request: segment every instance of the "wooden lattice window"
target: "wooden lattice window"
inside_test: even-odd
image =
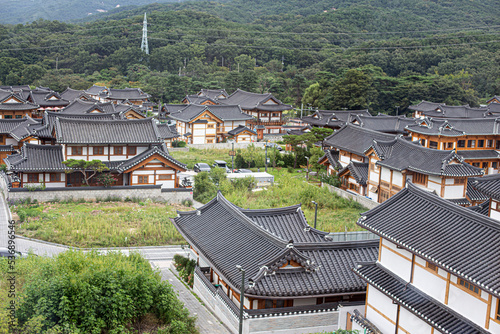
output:
[[[121,146],[116,146],[118,147],[114,147],[114,155],[123,155],[123,147]]]
[[[59,173],[50,173],[50,182],[60,182],[61,180],[61,174]]]
[[[96,155],[104,155],[104,147],[102,146],[96,146],[94,147],[93,148],[93,154]]]
[[[413,183],[421,184],[422,185],[426,185],[427,181],[427,175],[422,174],[418,173],[415,173],[413,176]]]
[[[459,279],[459,285],[466,289],[472,294],[479,295],[479,296],[481,295],[481,291],[480,290],[477,286],[470,283],[469,282],[462,279]]]
[[[128,155],[136,155],[137,153],[137,147],[133,146],[129,146],[128,148],[127,146],[127,151]]]
[[[30,173],[26,175],[28,176],[28,182],[31,183],[38,183],[39,181],[39,174],[35,173]]]
[[[148,182],[148,175],[141,175],[139,176],[138,177],[138,183],[141,184],[147,184]]]
[[[72,147],[71,148],[71,154],[73,155],[77,155],[79,156],[84,155],[82,154],[83,150],[81,146],[74,146]]]
[[[438,270],[438,267],[434,264],[430,262],[426,261],[426,268],[427,268],[435,272],[439,271]]]

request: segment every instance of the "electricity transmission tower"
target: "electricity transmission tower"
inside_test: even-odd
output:
[[[147,54],[149,54],[149,51],[147,37],[147,22],[146,13],[144,14],[143,29],[143,33],[142,37],[141,50],[143,51]]]

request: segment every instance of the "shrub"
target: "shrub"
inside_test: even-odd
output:
[[[139,255],[134,253],[127,257],[120,253],[109,253],[103,256],[95,252],[86,253],[74,251],[67,251],[54,258],[37,259],[36,267],[27,277],[21,295],[16,315],[22,328],[31,322],[37,324],[37,333],[54,333],[51,329],[58,327],[65,330],[59,332],[84,333],[105,333],[112,334],[137,332],[131,327],[140,327],[141,320],[147,316],[154,316],[162,329],[169,329],[167,333],[185,334],[196,333],[195,321],[177,298],[175,292],[167,282],[162,282],[159,272],[152,269],[149,263]]]
[[[185,141],[178,141],[174,140],[173,142],[172,140],[172,147],[186,147],[186,145],[187,145]]]
[[[179,276],[192,288],[194,283],[194,271],[196,266],[196,262],[195,260],[191,260],[187,258],[180,255],[176,254],[173,259],[174,259],[174,265],[178,271],[179,272]]]
[[[182,205],[187,207],[191,207],[193,205],[193,201],[189,199],[186,199],[182,201]]]

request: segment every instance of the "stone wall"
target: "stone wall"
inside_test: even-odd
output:
[[[277,315],[269,315],[249,317],[244,318],[243,323],[243,333],[247,334],[254,333],[273,333],[292,334],[330,332],[337,330],[339,327],[339,311],[331,310],[325,310],[314,312],[297,312],[297,314]],[[214,314],[229,328],[234,332],[238,332],[239,322],[239,314],[232,308],[227,303],[232,301],[219,294],[224,292],[221,288],[215,290],[207,285],[211,283],[199,276],[195,270],[193,290]]]
[[[334,193],[344,198],[346,198],[355,201],[359,203],[364,207],[368,209],[372,209],[380,204],[368,198],[348,192],[336,187],[330,185],[325,183],[322,183],[322,187],[324,187],[328,188],[330,192]]]
[[[186,189],[182,188],[176,189],[163,189],[159,186],[120,186],[107,188],[101,187],[58,188],[48,188],[44,190],[29,191],[21,188],[12,188],[8,193],[8,200],[23,200],[29,198],[41,202],[45,202],[55,200],[67,200],[71,199],[75,200],[82,199],[88,201],[92,201],[98,199],[103,199],[111,197],[118,198],[121,200],[137,198],[146,200],[147,199],[172,203],[180,203],[184,200],[193,200],[193,194],[192,189]]]

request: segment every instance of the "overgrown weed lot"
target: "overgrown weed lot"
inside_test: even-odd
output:
[[[231,158],[229,155],[229,149],[201,149],[189,148],[189,151],[170,151],[170,154],[176,159],[186,164],[188,168],[192,169],[196,163],[206,163],[211,166],[214,162],[214,160],[223,160],[230,164],[231,162]]]
[[[14,219],[22,221],[15,232],[22,236],[78,247],[88,248],[95,247],[116,247],[155,246],[177,244],[181,244],[185,241],[172,224],[169,218],[177,216],[176,210],[186,211],[191,209],[178,205],[170,205],[147,201],[138,203],[132,202],[86,202],[25,204],[10,206],[14,215]]]

